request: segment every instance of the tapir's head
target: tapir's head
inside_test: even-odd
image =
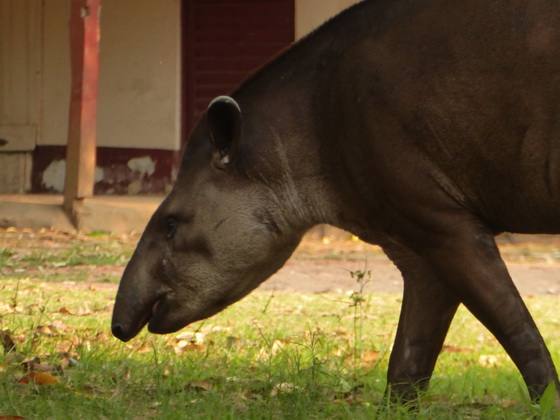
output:
[[[282,211],[282,195],[258,168],[248,168],[254,158],[254,151],[242,138],[245,134],[239,105],[230,97],[220,97],[213,101],[189,141],[176,184],[170,194],[153,215],[122,277],[113,313],[112,330],[114,335],[124,341],[131,339],[147,324],[150,331],[156,333],[168,333],[176,331],[190,323],[213,315],[246,295],[283,265],[299,242],[301,235],[294,232]]]

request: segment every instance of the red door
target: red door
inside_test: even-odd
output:
[[[209,103],[214,97],[230,93],[234,89],[249,75],[277,53],[292,43],[294,39],[294,0],[183,0],[183,131],[185,139],[193,128],[201,113],[205,111]]]

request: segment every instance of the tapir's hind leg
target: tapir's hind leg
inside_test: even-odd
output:
[[[426,389],[450,324],[460,302],[446,285],[440,281],[429,265],[419,256],[403,247],[392,244],[383,248],[401,271],[404,281],[404,295],[398,329],[389,363],[388,378],[388,392],[393,400],[403,400],[407,401],[416,398],[417,392]]]
[[[490,330],[503,346],[522,374],[532,398],[538,399],[551,382],[558,383],[558,377],[549,352],[534,322],[510,277],[506,267],[499,254],[493,235],[477,221],[441,218],[439,224],[428,231],[423,230],[421,242],[415,241],[416,250],[430,265],[438,276],[470,311]]]

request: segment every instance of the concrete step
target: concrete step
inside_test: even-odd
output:
[[[85,233],[98,232],[128,233],[135,232],[142,232],[150,218],[164,197],[160,196],[97,196],[84,200],[77,210],[79,217],[79,230]],[[62,208],[63,197],[59,195],[23,195],[0,195],[0,226],[5,227],[30,228],[32,229],[53,228],[57,230],[71,232],[76,230],[66,214]]]

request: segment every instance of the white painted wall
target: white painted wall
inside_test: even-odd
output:
[[[98,119],[98,127],[99,145],[117,145],[123,147],[179,150],[180,146],[180,125],[181,89],[180,64],[181,60],[180,43],[181,39],[180,0],[119,0],[117,1],[105,1],[102,13],[100,68],[100,89]]]
[[[0,0],[0,138],[8,143],[0,145],[0,193],[21,193],[28,189],[31,171],[31,152],[35,146],[38,135],[38,126],[40,115],[40,105],[38,98],[40,75],[41,41],[41,0]]]
[[[100,85],[98,119],[98,145],[112,147],[151,148],[174,150],[180,149],[180,0],[117,0],[103,2],[101,17]],[[27,150],[32,150],[34,141],[41,145],[66,145],[70,86],[70,70],[68,25],[70,4],[69,0],[13,0],[0,0],[0,13],[5,16],[7,7],[20,7],[26,2],[42,4],[42,51],[38,58],[38,71],[28,72],[26,78],[39,74],[40,87],[35,91],[29,90],[25,96],[18,92],[20,106],[40,110],[29,122],[37,126],[37,136],[23,146]],[[340,11],[359,0],[295,0],[296,38],[300,38]],[[2,98],[7,98],[5,89],[1,87]],[[18,13],[21,18],[26,17],[26,13]]]
[[[296,40],[301,38],[344,9],[360,1],[361,0],[295,0],[295,27]]]
[[[180,0],[119,0],[103,2],[101,16],[99,98],[97,137],[99,146],[179,150],[180,143]],[[42,93],[43,103],[42,135],[39,142],[43,145],[65,145],[66,141],[70,87],[70,66],[68,30],[69,0],[45,0],[44,21],[44,48]]]

